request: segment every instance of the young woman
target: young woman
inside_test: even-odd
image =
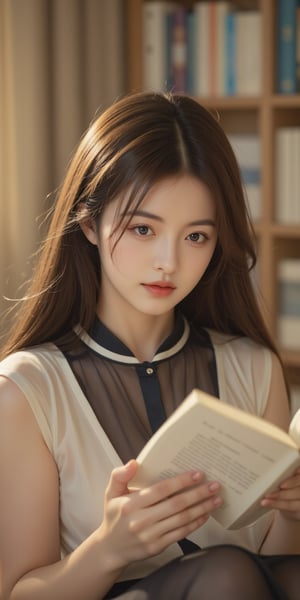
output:
[[[186,472],[139,491],[128,491],[137,467],[135,457],[157,428],[195,386],[287,429],[289,417],[287,395],[280,360],[264,325],[251,284],[249,272],[254,265],[253,234],[246,210],[238,167],[230,145],[216,119],[193,99],[182,96],[140,93],[119,100],[92,124],[77,149],[59,194],[29,293],[20,305],[18,318],[3,350],[0,371],[0,499],[1,595],[2,600],[94,600],[109,597],[136,598],[259,599],[299,597],[300,533],[300,471],[262,501],[271,510],[251,526],[232,532],[224,530],[211,516],[222,503],[222,490],[218,481],[205,481],[201,472]]]

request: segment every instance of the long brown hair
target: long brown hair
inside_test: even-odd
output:
[[[263,321],[252,286],[250,272],[256,261],[253,230],[248,215],[238,165],[228,140],[216,118],[194,100],[186,96],[158,93],[140,93],[129,95],[113,104],[91,125],[79,144],[57,197],[46,241],[41,248],[39,259],[27,297],[20,301],[17,320],[2,352],[2,356],[19,349],[49,341],[54,341],[63,336],[77,323],[88,329],[94,318],[101,277],[101,269],[97,248],[88,242],[80,228],[79,221],[87,218],[98,219],[109,202],[129,190],[128,205],[137,207],[153,184],[167,176],[187,172],[198,178],[208,186],[216,202],[218,241],[213,257],[204,276],[196,287],[181,304],[180,308],[187,318],[197,326],[214,328],[222,332],[248,336],[276,351]]]

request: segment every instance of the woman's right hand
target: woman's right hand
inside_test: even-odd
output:
[[[211,512],[222,504],[222,499],[219,495],[220,485],[217,481],[203,482],[204,476],[201,472],[189,472],[161,481],[141,490],[129,491],[130,481],[135,474],[138,466],[136,460],[131,460],[125,465],[113,470],[105,495],[104,518],[100,529],[102,534],[107,540],[109,552],[119,568],[123,568],[132,562],[150,557],[160,553],[170,545],[182,539],[201,526],[206,522]]]

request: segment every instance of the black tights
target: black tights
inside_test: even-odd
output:
[[[209,548],[174,560],[150,575],[134,584],[126,591],[120,594],[106,596],[126,600],[221,600],[300,600],[300,556],[289,555],[281,556],[262,556],[253,554],[242,548],[230,545],[223,545]]]

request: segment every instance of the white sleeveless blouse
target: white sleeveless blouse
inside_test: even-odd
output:
[[[63,556],[74,549],[100,525],[102,519],[104,491],[113,468],[121,465],[122,461],[105,432],[86,398],[65,357],[52,343],[13,354],[0,363],[0,373],[15,382],[22,392],[30,405],[44,439],[58,467],[60,483],[61,552]],[[267,403],[271,380],[272,360],[270,351],[246,338],[235,338],[209,331],[215,354],[220,398],[227,403],[235,405],[251,413],[263,415]],[[241,545],[253,551],[258,551],[272,520],[271,511],[249,527],[234,531],[226,531],[212,518],[188,538],[202,547],[226,543]],[[182,553],[180,548],[175,544],[158,556],[130,565],[120,579],[140,578]],[[106,392],[100,388],[98,394]]]

